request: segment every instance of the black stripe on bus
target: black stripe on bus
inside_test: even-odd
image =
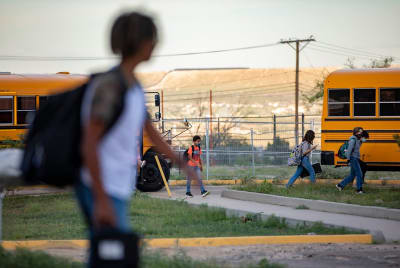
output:
[[[323,120],[328,121],[400,121],[400,118],[326,118]]]
[[[400,130],[372,130],[364,129],[369,133],[400,133]],[[353,130],[321,130],[322,133],[352,133]]]
[[[395,143],[398,141],[394,140],[368,140],[365,142],[362,143]],[[335,143],[348,141],[348,139],[343,139],[341,140],[324,140],[325,142],[330,143]]]
[[[23,126],[1,126],[0,124],[0,129],[27,129],[28,127],[27,125]]]

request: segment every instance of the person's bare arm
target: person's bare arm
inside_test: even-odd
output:
[[[154,127],[152,124],[151,120],[147,118],[144,127],[151,140],[155,145],[157,151],[164,154],[174,162],[178,164],[188,175],[188,176],[197,180],[199,179],[195,172],[191,171],[193,170],[187,168],[187,163],[181,159],[180,159],[176,153],[174,153],[170,147],[164,140],[159,133]],[[189,157],[191,157],[190,154]]]
[[[318,145],[313,145],[310,149],[304,152],[303,155],[304,156],[316,149]]]
[[[157,151],[164,154],[174,162],[182,166],[185,164],[184,161],[180,160],[177,154],[174,153],[170,147],[161,136],[158,131],[154,128],[150,119],[146,119],[144,127],[146,132],[149,136],[151,140],[154,144],[156,148]]]
[[[107,226],[115,226],[115,215],[109,199],[104,190],[101,179],[99,160],[97,150],[101,138],[105,128],[104,123],[100,120],[96,120],[91,118],[87,126],[84,128],[82,144],[82,148],[83,164],[88,168],[91,179],[91,185],[93,193],[94,201],[93,222],[97,227],[106,225]]]

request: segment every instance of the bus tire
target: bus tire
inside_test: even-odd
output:
[[[141,169],[138,177],[137,188],[138,189],[143,192],[152,192],[161,190],[165,186],[159,170],[155,159],[155,155],[159,156],[158,157],[166,179],[168,182],[170,174],[170,169],[167,162],[164,157],[157,153],[153,151],[149,150],[144,156],[143,158],[146,162],[145,166]]]

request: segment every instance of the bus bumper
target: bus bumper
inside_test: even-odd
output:
[[[332,151],[321,151],[321,165],[334,165],[334,152]]]

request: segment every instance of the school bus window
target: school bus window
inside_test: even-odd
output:
[[[375,106],[376,102],[375,93],[375,89],[373,88],[364,88],[362,89],[354,89],[354,116],[375,116]]]
[[[12,124],[13,122],[13,97],[11,96],[0,96],[0,124]]]
[[[31,96],[27,97],[23,96],[25,97],[17,97],[17,124],[27,124],[27,118],[28,114],[36,111],[36,98],[35,96]]]
[[[46,102],[47,104],[48,98],[48,96],[40,96],[39,99],[39,107],[43,107],[41,106],[44,105]]]
[[[400,116],[400,88],[381,88],[380,91],[380,115],[383,116]]]
[[[328,116],[350,116],[350,89],[329,89],[328,92]]]

